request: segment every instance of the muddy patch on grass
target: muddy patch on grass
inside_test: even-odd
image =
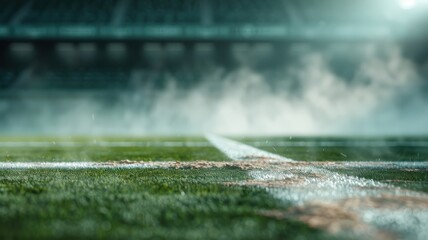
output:
[[[387,195],[384,195],[377,197],[355,198],[351,198],[343,200],[339,203],[343,208],[350,209],[356,209],[363,208],[393,210],[399,210],[404,208],[411,209],[417,209],[428,210],[428,198],[420,196],[401,196]]]
[[[353,236],[359,238],[384,239],[402,239],[403,237],[407,239],[422,239],[426,236],[425,221],[428,217],[428,201],[427,197],[407,196],[382,195],[384,196],[354,198],[344,199],[340,201],[322,202],[313,201],[284,210],[277,210],[261,211],[260,215],[280,219],[286,219],[297,220],[305,223],[314,228],[324,230],[334,234],[342,234],[348,236]],[[414,211],[420,213],[414,215],[415,221],[407,221],[404,214],[410,211]],[[396,218],[385,222],[384,217],[392,214]],[[367,219],[367,214],[376,216],[375,219]],[[401,232],[396,232],[397,225],[403,228]]]
[[[177,161],[136,161],[130,160],[112,161],[97,163],[101,166],[117,166],[138,165],[151,167],[172,168],[210,168],[233,167],[239,168],[245,170],[250,170],[261,169],[268,170],[299,171],[303,168],[339,169],[368,168],[399,169],[407,171],[428,171],[428,162],[420,162],[416,164],[405,163],[379,162],[332,162],[328,161],[318,162],[314,162],[296,161],[292,162],[279,160],[267,157],[247,156],[245,161],[238,161],[228,162],[222,161],[211,161],[201,160],[189,162]]]
[[[286,169],[297,164],[291,163],[286,162],[278,163],[277,162],[271,163],[271,161],[263,158],[264,159],[242,161],[228,162],[222,162],[201,160],[188,162],[178,161],[133,161],[129,160],[113,161],[99,163],[99,165],[104,166],[124,166],[145,166],[149,167],[170,168],[178,169],[185,168],[199,169],[212,168],[216,168],[233,167],[245,170],[262,169],[266,169],[276,167],[280,169]]]
[[[276,198],[295,205],[286,211],[264,212],[263,215],[279,218],[288,218],[304,222],[312,227],[322,229],[334,234],[343,234],[361,239],[428,239],[428,230],[425,226],[428,221],[428,198],[426,194],[399,188],[395,186],[363,178],[349,176],[332,172],[328,170],[309,166],[291,166],[286,170],[253,170],[248,173],[253,179],[237,183],[242,185],[259,187],[265,189]]]
[[[279,210],[262,211],[259,213],[263,216],[279,219],[285,219],[301,221],[314,228],[326,231],[337,236],[342,236],[347,238],[368,239],[378,239],[382,240],[391,239],[397,239],[396,235],[388,231],[379,229],[365,222],[361,218],[357,212],[346,209],[337,204],[329,203],[312,203],[301,206],[295,206],[283,211]]]
[[[262,187],[275,188],[279,188],[297,185],[302,184],[302,180],[300,179],[291,179],[286,181],[282,180],[263,181],[251,179],[250,180],[239,182],[228,182],[224,183],[225,185],[230,186],[251,186]]]
[[[393,186],[366,179],[347,176],[331,172],[327,170],[313,168],[312,166],[304,167],[295,165],[287,170],[253,170],[249,172],[250,180],[224,183],[229,186],[235,185],[257,187],[264,189],[278,199],[294,205],[295,206],[283,211],[269,211],[261,212],[262,215],[277,218],[285,218],[303,222],[312,227],[327,231],[333,234],[337,234],[348,238],[352,236],[358,239],[400,239],[403,233],[414,236],[407,239],[423,239],[424,234],[422,227],[424,223],[424,210],[427,214],[428,206],[428,198],[423,194],[397,188]],[[415,219],[416,223],[411,225],[403,223],[410,219]],[[404,227],[395,232],[397,224]],[[408,211],[420,211],[419,215]],[[405,209],[404,213],[399,211]]]

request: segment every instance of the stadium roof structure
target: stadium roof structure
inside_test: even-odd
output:
[[[414,38],[427,37],[425,31],[420,31],[427,22],[428,1],[422,0],[359,0],[322,0],[214,0],[90,0],[1,0],[0,5],[0,39],[47,39],[51,38],[78,39],[175,39],[240,40],[263,39],[275,40],[290,39],[316,40],[347,39],[371,39]]]

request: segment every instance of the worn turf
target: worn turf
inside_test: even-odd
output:
[[[345,174],[352,176],[360,177],[368,179],[372,179],[380,182],[394,185],[404,189],[408,189],[416,191],[428,193],[428,169],[371,169],[359,168],[357,169],[346,169],[334,170],[337,172]]]
[[[287,218],[278,219],[261,213],[272,212],[286,212],[291,205],[274,197],[263,188],[237,184],[229,184],[250,180],[248,172],[232,165],[200,169],[122,169],[118,168],[96,169],[0,169],[0,239],[26,238],[31,239],[109,238],[120,239],[139,238],[164,239],[331,239],[331,235],[323,231],[314,229],[303,223]],[[0,162],[55,162],[94,161],[98,162],[127,160],[144,161],[193,161],[197,160],[220,161],[232,161],[202,137],[43,137],[0,137]],[[308,161],[428,161],[427,138],[295,138],[283,137],[265,138],[240,138],[245,143],[269,152],[297,160]],[[409,168],[385,169],[369,167],[347,168],[331,168],[331,170],[341,173],[395,185],[401,188],[428,193],[428,168]]]
[[[374,137],[270,137],[254,138],[238,138],[239,140],[255,147],[297,160],[304,161],[333,161],[340,162],[351,161],[378,162],[383,161],[394,162],[398,161],[405,162],[415,162],[428,161],[428,143],[428,137],[388,137],[384,138]],[[398,186],[402,188],[428,193],[428,169],[416,169],[410,168],[396,169],[364,168],[348,168],[334,171],[345,174],[374,180]]]

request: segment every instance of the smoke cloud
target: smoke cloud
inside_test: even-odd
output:
[[[275,55],[274,51],[265,45],[254,48],[244,45],[236,47],[232,52],[237,66],[231,70],[213,62],[207,63],[202,68],[203,72],[196,83],[184,89],[179,87],[180,80],[172,74],[168,77],[164,89],[154,94],[151,87],[152,82],[145,80],[145,85],[136,86],[132,92],[128,92],[115,99],[100,99],[96,97],[61,98],[54,100],[22,98],[14,101],[0,100],[0,111],[3,117],[1,131],[5,133],[34,134],[53,134],[57,135],[74,134],[114,135],[199,134],[206,132],[235,135],[405,135],[428,134],[428,99],[425,92],[426,84],[416,64],[405,57],[400,47],[394,45],[362,44],[357,46],[341,45],[328,46],[322,49],[303,44],[297,44],[287,49],[288,59],[273,67],[268,64],[266,59]],[[131,76],[137,83],[143,74],[136,70]]]

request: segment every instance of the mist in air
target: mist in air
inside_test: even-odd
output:
[[[359,44],[332,44],[321,48],[306,44],[293,44],[286,49],[286,59],[278,62],[274,60],[278,52],[269,44],[236,44],[229,50],[233,60],[232,67],[227,67],[207,54],[195,60],[187,60],[188,64],[175,71],[151,70],[135,67],[130,73],[130,89],[112,98],[79,95],[75,97],[57,98],[16,98],[12,101],[2,99],[0,103],[1,124],[0,131],[6,134],[89,135],[151,135],[202,134],[206,132],[233,135],[415,135],[428,133],[428,109],[427,82],[424,76],[428,64],[418,64],[406,57],[401,47],[394,44],[363,43]],[[187,72],[196,72],[193,76],[195,80],[187,86],[180,85],[183,77]],[[157,73],[163,75],[163,87],[156,86]]]

